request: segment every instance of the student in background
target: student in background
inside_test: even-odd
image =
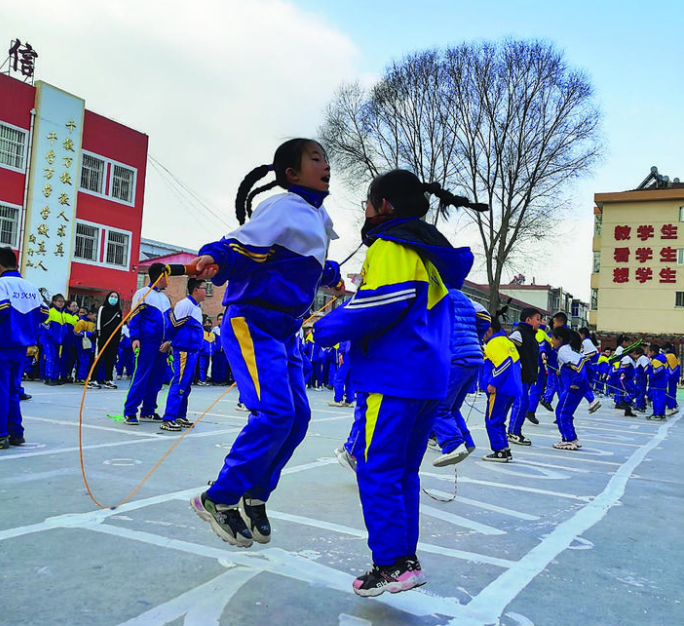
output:
[[[650,364],[650,359],[645,355],[643,347],[639,346],[635,351],[637,358],[635,372],[635,380],[636,394],[634,408],[641,413],[645,412],[646,408],[647,385],[648,379],[648,371]]]
[[[121,335],[121,330],[119,326],[123,318],[119,293],[112,291],[107,294],[104,303],[99,307],[96,324],[97,334],[97,352],[101,359],[97,380],[100,385],[108,389],[117,389],[117,385],[113,382],[114,374],[114,367]]]
[[[71,332],[73,327],[67,322],[65,311],[65,300],[63,295],[58,293],[52,296],[51,303],[43,335],[43,344],[45,352],[45,385],[52,386],[62,384],[64,382],[60,377],[60,362],[63,345],[65,344],[67,332]]]
[[[652,404],[652,414],[646,417],[647,419],[658,420],[665,420],[667,384],[668,382],[668,365],[666,356],[660,352],[660,347],[656,344],[651,344],[648,349],[650,361],[650,365],[647,371],[649,387],[648,391]]]
[[[223,317],[223,313],[219,313],[216,318],[216,325],[211,329],[216,337],[214,344],[214,351],[212,357],[212,383],[215,385],[224,385],[228,384],[228,365],[226,357],[221,344],[220,336]]]
[[[93,309],[89,312],[81,316],[74,328],[74,332],[77,339],[76,348],[77,349],[78,367],[76,378],[76,382],[82,384],[86,381],[93,361],[97,311]],[[94,380],[89,382],[88,388],[100,388],[99,384]]]
[[[202,346],[199,352],[197,367],[197,386],[209,386],[208,376],[209,366],[212,360],[213,355],[216,348],[216,336],[212,331],[212,325],[211,318],[205,316],[203,322],[203,337]]]
[[[596,340],[588,328],[583,327],[579,329],[578,333],[582,341],[581,352],[586,362],[589,387],[584,396],[589,404],[588,411],[591,414],[600,408],[601,404],[594,396],[593,389],[599,355],[598,349],[596,345]]]
[[[678,411],[678,405],[676,399],[677,385],[681,377],[681,368],[679,360],[675,353],[673,344],[670,342],[663,343],[663,349],[668,365],[668,380],[666,400],[666,416],[675,415]]]

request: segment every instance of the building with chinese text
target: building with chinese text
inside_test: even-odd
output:
[[[671,182],[652,168],[650,174],[636,190],[595,194],[595,223],[593,243],[593,272],[591,278],[591,301],[590,322],[600,333],[611,334],[625,333],[658,336],[684,335],[684,185],[677,179]]]
[[[17,251],[23,275],[50,294],[63,293],[86,305],[99,303],[109,290],[118,291],[124,302],[129,302],[136,288],[148,144],[146,135],[86,109],[84,100],[41,81],[31,85],[0,73],[0,245],[8,245]]]

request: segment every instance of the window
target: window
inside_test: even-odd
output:
[[[129,235],[125,233],[114,231],[108,231],[107,236],[107,240],[106,263],[109,264],[127,267],[128,261]]]
[[[205,287],[206,297],[211,297],[213,296],[213,292],[214,284],[210,281],[205,281]]]
[[[98,158],[84,153],[82,157],[80,188],[98,193],[103,193],[103,186],[105,167],[105,162]]]
[[[680,222],[684,222],[684,206],[680,206],[682,207],[679,207],[679,220]]]
[[[675,306],[678,307],[684,307],[684,292],[679,291],[681,292],[675,292]]]
[[[594,217],[594,236],[597,237],[601,237],[602,229],[602,214],[596,214]]]
[[[19,209],[9,206],[0,204],[0,244],[7,245],[13,248],[18,248],[17,240],[19,216]]]
[[[591,309],[594,310],[598,310],[598,289],[591,289]]]
[[[98,261],[98,254],[99,228],[81,223],[77,223],[76,228],[76,236],[74,257],[91,261]]]
[[[27,132],[0,123],[0,165],[5,165],[9,167],[24,170],[25,164],[26,142]]]
[[[595,273],[599,273],[600,271],[600,265],[601,255],[600,251],[595,251],[593,254],[593,265],[592,272]]]
[[[677,264],[680,265],[684,265],[684,249],[678,249],[677,252]]]
[[[135,172],[128,168],[117,165],[113,165],[112,188],[111,195],[118,199],[129,203],[133,203],[133,194],[135,179]]]

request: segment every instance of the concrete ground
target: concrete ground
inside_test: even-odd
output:
[[[526,425],[524,431],[534,445],[514,448],[514,463],[503,465],[481,462],[488,449],[482,414],[484,397],[469,396],[466,412],[479,449],[456,469],[432,467],[436,453],[428,450],[422,469],[421,542],[418,552],[429,582],[419,590],[371,599],[358,598],[351,590],[352,580],[371,565],[354,476],[338,464],[332,452],[348,434],[353,410],[327,406],[332,392],[311,392],[313,418],[307,438],[294,455],[267,507],[273,527],[273,542],[244,550],[225,545],[188,507],[188,499],[213,479],[248,414],[235,411],[235,389],[220,400],[169,454],[179,435],[159,432],[153,423],[131,428],[106,417],[120,412],[127,382],[118,391],[92,390],[86,396],[81,430],[78,417],[81,389],[73,385],[55,388],[28,382],[26,389],[34,398],[22,404],[27,445],[0,451],[0,623],[4,626],[281,626],[393,626],[397,625],[612,626],[684,624],[684,534],[680,531],[684,514],[684,437],[679,413],[664,423],[624,417],[607,404],[590,417],[583,403],[575,420],[584,448],[579,452],[557,451],[550,446],[558,437],[551,413],[539,408],[540,426]],[[194,387],[190,399],[191,419],[197,419],[226,388]],[[79,432],[82,445],[82,462],[92,499],[82,477]]]

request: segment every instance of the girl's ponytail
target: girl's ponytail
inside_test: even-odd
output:
[[[250,194],[250,191],[256,182],[267,175],[272,168],[270,165],[263,165],[254,169],[247,174],[239,186],[235,201],[236,213],[236,217],[241,225],[245,223],[247,213],[251,216],[251,200],[253,196],[260,191],[262,191],[266,188],[271,188],[275,183],[269,187],[268,185],[261,188]]]

